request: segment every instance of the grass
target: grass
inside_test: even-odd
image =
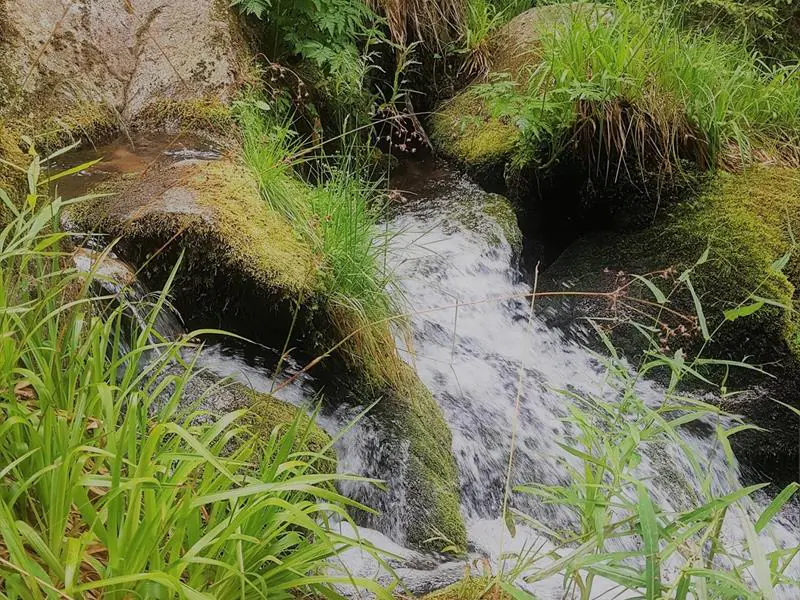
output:
[[[368,346],[364,352],[354,352],[352,356],[369,357],[380,362],[388,335],[388,321],[396,311],[387,289],[392,281],[381,265],[386,241],[377,230],[382,207],[378,185],[369,181],[366,167],[360,163],[358,149],[350,147],[342,154],[334,157],[312,158],[288,123],[288,116],[277,116],[259,101],[253,99],[240,102],[237,112],[243,139],[242,143],[245,160],[258,180],[262,196],[271,208],[286,217],[300,238],[310,247],[320,266],[325,297],[332,307],[329,312],[342,337],[358,331],[353,342]],[[305,183],[299,177],[300,168],[313,172],[314,183]]]
[[[695,452],[680,436],[681,427],[702,422],[715,426],[717,459],[736,465],[729,438],[750,427],[713,406],[678,392],[680,382],[693,377],[694,363],[652,353],[637,372],[617,357],[615,349],[608,343],[609,356],[597,356],[608,369],[608,383],[620,392],[620,401],[607,402],[599,398],[564,390],[575,438],[563,447],[576,461],[565,465],[571,483],[555,486],[532,484],[517,487],[518,492],[535,495],[543,502],[569,508],[576,524],[573,530],[556,532],[522,515],[520,521],[542,531],[557,545],[553,551],[529,557],[524,567],[527,582],[535,582],[561,572],[576,598],[589,599],[598,577],[615,582],[614,593],[637,592],[644,598],[770,598],[797,588],[797,558],[800,554],[800,544],[783,545],[772,538],[771,522],[800,487],[791,483],[767,505],[755,502],[753,496],[768,484],[743,487],[735,476],[721,484],[715,481],[707,464],[710,459]],[[666,501],[652,495],[637,469],[644,455],[655,458],[651,451],[667,446],[675,449],[668,459],[689,466],[700,486],[696,490],[686,481],[685,491]],[[673,375],[657,407],[645,403],[637,388],[650,371],[665,368]],[[739,532],[738,536],[723,531],[723,521]],[[626,539],[634,541],[621,551],[619,542]]]
[[[182,345],[198,331],[177,342],[162,341],[153,326],[167,295],[164,291],[139,327],[132,327],[124,305],[115,305],[112,298],[91,296],[91,276],[71,268],[65,235],[57,231],[59,212],[74,201],[46,200],[37,191],[38,159],[28,173],[32,192],[21,210],[8,201],[13,220],[0,234],[0,550],[0,598],[226,598],[319,596],[336,597],[334,583],[352,583],[385,597],[385,592],[371,581],[361,581],[331,570],[327,560],[359,542],[336,534],[331,519],[348,519],[347,506],[366,509],[335,492],[332,484],[347,476],[319,473],[315,467],[329,449],[295,451],[310,432],[309,420],[297,418],[285,432],[258,435],[249,428],[247,410],[206,419],[181,395],[195,370],[180,359]]]
[[[618,169],[624,160],[667,166],[677,165],[681,158],[688,158],[705,168],[720,167],[731,169],[753,161],[775,160],[796,165],[800,157],[800,71],[796,65],[767,66],[740,44],[729,44],[720,39],[688,32],[675,25],[671,12],[648,11],[637,2],[618,1],[610,10],[574,11],[566,24],[559,24],[542,38],[527,60],[532,64],[527,80],[519,85],[507,79],[480,86],[475,92],[488,105],[493,115],[515,122],[522,134],[518,160],[545,163],[564,150],[576,149],[592,161],[606,160]]]
[[[788,485],[767,504],[753,497],[769,484],[742,486],[730,438],[755,427],[683,390],[697,382],[716,387],[700,372],[710,365],[752,371],[754,366],[741,362],[685,356],[681,351],[669,356],[658,346],[650,320],[634,324],[649,342],[649,348],[635,369],[622,357],[600,325],[592,322],[605,349],[595,357],[605,368],[605,386],[613,392],[613,399],[572,389],[559,390],[565,401],[571,434],[560,446],[567,484],[549,485],[534,482],[516,487],[514,492],[536,496],[541,503],[569,509],[572,526],[557,530],[522,513],[503,513],[506,523],[517,521],[539,532],[553,544],[553,549],[532,549],[517,557],[510,570],[501,569],[485,589],[494,584],[516,598],[532,598],[514,587],[519,577],[532,584],[556,575],[563,576],[566,597],[587,600],[609,593],[617,597],[635,596],[648,599],[771,598],[791,594],[800,584],[800,540],[782,541],[771,530],[775,519],[800,488],[797,482]],[[670,310],[670,301],[678,287],[687,287],[696,301],[697,319],[707,341],[717,336],[725,325],[755,312],[746,299],[730,311],[736,316],[710,329],[691,281],[707,258],[707,252],[676,279],[675,288],[667,295],[657,290],[658,282],[643,277],[664,311]],[[669,496],[653,494],[645,471],[638,469],[645,457],[658,468],[656,476],[671,478],[669,464],[683,465],[691,471],[690,480],[676,479],[677,490]],[[708,455],[695,449],[683,432],[698,425],[707,429],[713,445]],[[646,400],[643,382],[655,375],[668,382],[658,388],[660,398]],[[727,468],[727,478],[717,478],[710,464],[722,462]],[[721,398],[735,394],[726,390],[727,375],[716,388]],[[613,588],[600,594],[600,578],[615,584]]]

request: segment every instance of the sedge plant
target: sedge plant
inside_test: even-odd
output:
[[[367,545],[341,535],[332,520],[348,520],[347,507],[369,510],[335,492],[335,481],[348,478],[322,468],[328,447],[316,452],[304,448],[309,420],[301,419],[266,434],[253,430],[246,409],[223,415],[202,415],[197,405],[188,403],[183,392],[197,372],[192,361],[181,357],[189,336],[168,342],[154,328],[169,287],[132,329],[129,310],[112,295],[98,297],[92,293],[96,273],[79,272],[72,266],[69,241],[59,230],[60,211],[81,199],[47,198],[41,193],[38,158],[27,172],[30,190],[21,206],[2,193],[10,219],[0,233],[0,598],[34,600],[44,598],[290,598],[306,594],[337,598],[335,583],[355,585],[385,597],[386,592],[372,581],[354,579],[328,562],[346,548]]]
[[[668,356],[653,337],[653,327],[648,323],[634,323],[648,347],[636,369],[624,359],[604,329],[593,323],[604,350],[595,357],[605,369],[605,386],[614,391],[610,396],[561,389],[567,413],[564,419],[573,433],[559,445],[568,482],[552,486],[533,482],[515,487],[515,492],[536,497],[540,503],[568,510],[572,526],[558,531],[524,513],[506,514],[508,522],[518,521],[541,533],[552,545],[520,557],[515,565],[492,580],[517,599],[529,596],[515,587],[520,578],[531,584],[559,574],[563,577],[566,597],[588,600],[610,592],[620,596],[653,599],[768,598],[787,597],[800,586],[800,541],[780,532],[780,520],[797,508],[788,508],[800,487],[795,481],[769,499],[761,492],[768,484],[742,485],[730,438],[756,427],[689,392],[693,384],[713,385],[708,374],[736,369],[760,370],[750,363],[697,357],[689,359],[681,349]],[[653,305],[664,309],[677,290],[686,286],[695,302],[700,329],[707,344],[726,323],[751,316],[764,305],[745,301],[725,313],[725,321],[710,331],[691,281],[694,270],[708,258],[707,250],[693,266],[682,272],[670,294],[665,294],[652,279],[638,278],[653,295]],[[698,447],[685,432],[693,427],[708,431],[709,443]],[[668,484],[652,485],[651,477],[667,477],[672,463],[682,465]],[[646,462],[659,465],[658,474],[640,467]],[[645,383],[653,377],[666,382],[661,388]],[[773,266],[777,270],[789,260],[791,250]],[[723,398],[732,394],[722,385],[718,389]]]
[[[565,150],[582,152],[589,160],[657,164],[668,170],[687,158],[704,168],[734,168],[760,159],[796,164],[800,156],[800,69],[797,64],[770,66],[741,44],[679,28],[672,13],[634,1],[621,0],[609,6],[591,5],[585,10],[567,10],[565,19],[542,33],[530,61],[531,65],[519,82],[499,78],[474,90],[494,116],[514,122],[521,132],[518,161],[546,164]]]

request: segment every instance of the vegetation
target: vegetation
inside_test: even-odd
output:
[[[568,149],[594,161],[607,161],[613,172],[625,172],[621,165],[655,164],[670,170],[686,157],[704,168],[720,166],[728,169],[757,160],[776,160],[791,164],[797,163],[800,144],[800,123],[797,118],[800,101],[800,72],[795,64],[768,66],[740,44],[726,43],[715,37],[697,35],[677,27],[670,12],[650,13],[639,3],[618,2],[612,9],[571,10],[565,22],[538,25],[544,32],[527,50],[518,52],[517,70],[506,71],[487,84],[476,86],[465,94],[474,97],[472,109],[465,116],[463,103],[448,109],[434,129],[448,132],[458,145],[471,129],[471,121],[487,122],[493,130],[504,123],[518,130],[513,158],[518,164],[550,164],[553,158]],[[463,157],[464,162],[482,162],[477,158]]]
[[[575,526],[561,531],[504,507],[502,516],[512,532],[519,523],[540,531],[551,543],[547,551],[526,553],[437,593],[432,598],[528,598],[518,585],[561,575],[568,597],[595,598],[601,579],[646,598],[770,598],[798,588],[799,546],[774,538],[773,522],[800,487],[792,483],[765,504],[758,487],[725,480],[678,435],[686,425],[714,429],[718,456],[733,466],[735,437],[757,427],[682,392],[692,381],[714,386],[727,399],[728,370],[762,371],[742,358],[726,326],[738,320],[748,338],[769,340],[748,347],[760,360],[800,360],[800,325],[794,305],[800,271],[792,252],[800,205],[800,69],[792,52],[799,8],[785,0],[687,0],[618,0],[611,5],[552,6],[548,22],[527,22],[526,52],[495,37],[502,26],[534,4],[531,0],[232,0],[229,4],[250,21],[266,62],[247,75],[251,86],[228,104],[214,98],[159,99],[138,116],[141,128],[173,126],[225,136],[229,153],[223,160],[149,169],[134,181],[121,177],[105,190],[127,192],[111,209],[96,197],[65,201],[42,191],[65,174],[41,177],[41,169],[62,153],[40,160],[33,149],[61,144],[66,132],[115,130],[119,117],[104,104],[80,104],[19,148],[17,137],[32,123],[0,122],[0,189],[23,186],[21,196],[0,190],[4,227],[0,233],[0,598],[340,598],[336,584],[352,585],[388,599],[394,588],[338,570],[335,559],[352,547],[371,554],[391,573],[375,547],[338,531],[353,511],[375,512],[336,491],[336,483],[358,478],[332,472],[331,440],[306,416],[268,396],[253,394],[251,407],[224,415],[208,415],[200,405],[222,382],[194,402],[185,391],[201,377],[187,348],[194,333],[173,341],[162,338],[155,325],[178,273],[170,264],[166,287],[139,323],[114,295],[97,296],[98,273],[80,273],[71,266],[71,242],[58,226],[66,208],[81,223],[124,238],[141,259],[187,233],[196,244],[184,255],[200,275],[269,288],[326,320],[311,346],[321,352],[305,369],[340,351],[353,395],[379,404],[375,412],[403,445],[405,502],[413,516],[406,542],[434,550],[462,552],[468,543],[448,425],[430,392],[397,353],[395,336],[407,334],[386,266],[389,239],[380,233],[387,197],[371,156],[396,122],[419,123],[411,114],[406,74],[420,60],[455,64],[452,86],[474,82],[431,119],[433,143],[477,172],[546,171],[568,154],[617,176],[638,170],[677,173],[687,164],[719,174],[695,202],[684,202],[653,227],[596,248],[586,241],[584,268],[597,270],[612,252],[643,260],[632,269],[661,275],[676,288],[665,294],[656,280],[631,274],[629,285],[599,295],[619,306],[645,299],[659,315],[654,323],[641,323],[636,309],[621,316],[644,341],[638,369],[632,370],[604,328],[597,327],[609,384],[620,402],[563,390],[572,431],[563,485],[526,484],[515,491],[569,510]],[[455,213],[469,229],[495,237],[503,230],[517,253],[523,250],[510,203],[494,195],[480,209]],[[665,448],[695,476],[671,498],[653,496],[638,467]],[[642,397],[641,384],[658,373],[666,383],[656,404]],[[711,361],[702,355],[717,340],[739,353]],[[736,519],[742,538],[725,535],[722,524]]]
[[[757,505],[751,498],[767,484],[742,487],[738,480],[719,481],[719,473],[707,467],[707,458],[681,439],[678,428],[698,422],[716,423],[716,451],[729,464],[735,464],[729,438],[752,426],[739,423],[726,424],[726,416],[714,407],[678,392],[681,381],[695,377],[699,360],[685,361],[651,351],[634,374],[609,342],[607,349],[612,358],[597,356],[607,366],[609,382],[622,396],[618,403],[565,390],[570,412],[568,420],[575,428],[575,445],[563,446],[577,461],[563,466],[570,473],[570,483],[562,486],[522,485],[517,491],[539,497],[545,503],[567,507],[574,513],[575,530],[555,531],[522,515],[520,520],[543,532],[556,543],[556,549],[527,557],[523,568],[528,574],[525,581],[534,582],[563,571],[567,588],[579,598],[591,598],[600,577],[612,581],[617,592],[628,590],[643,594],[644,598],[766,598],[789,592],[799,585],[797,566],[791,566],[800,552],[798,541],[782,539],[770,530],[770,523],[800,487],[796,482],[789,485],[767,505]],[[673,446],[678,454],[668,458],[691,466],[694,482],[677,481],[674,497],[655,497],[636,469],[645,457],[655,461],[666,446]],[[653,407],[642,399],[639,382],[655,369],[667,369],[672,378],[659,403]],[[723,522],[734,523],[741,535],[729,537],[721,535]],[[691,268],[681,278],[688,283]]]
[[[346,506],[369,510],[337,494],[330,485],[342,476],[317,473],[330,443],[317,452],[292,450],[312,431],[307,422],[297,420],[267,436],[256,435],[245,425],[247,411],[238,411],[210,421],[181,399],[195,369],[181,360],[181,350],[189,338],[167,343],[154,330],[155,319],[167,296],[163,292],[140,329],[132,328],[124,305],[106,307],[110,297],[93,298],[90,291],[93,274],[80,273],[70,266],[65,235],[54,230],[63,207],[81,200],[45,202],[37,192],[36,169],[29,171],[32,188],[25,208],[7,205],[16,215],[0,236],[0,283],[3,380],[0,384],[0,575],[0,594],[12,598],[73,597],[261,597],[268,593],[287,598],[300,591],[330,595],[332,583],[351,580],[332,571],[326,560],[358,542],[336,534],[330,518],[347,519]],[[362,584],[382,593],[376,585],[364,580]]]

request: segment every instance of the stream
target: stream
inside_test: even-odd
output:
[[[570,400],[563,390],[616,403],[620,391],[597,356],[561,332],[547,327],[535,314],[529,319],[529,284],[516,267],[516,257],[499,227],[491,239],[448,216],[454,206],[480,199],[486,192],[445,166],[411,163],[397,174],[392,186],[402,189],[406,202],[386,226],[393,237],[387,260],[404,304],[412,314],[410,340],[398,336],[398,349],[433,393],[453,433],[453,452],[459,468],[463,515],[467,521],[469,556],[492,570],[513,565],[508,552],[542,557],[523,574],[531,574],[551,561],[543,556],[554,546],[531,528],[518,524],[514,536],[500,518],[513,431],[514,452],[510,475],[511,483],[568,484],[566,465],[580,466],[579,460],[558,444],[571,444],[576,432],[566,420]],[[395,556],[390,562],[410,592],[420,594],[462,579],[466,562],[425,554],[403,547],[400,523],[408,517],[401,494],[392,495],[392,479],[398,475],[398,457],[389,467],[380,429],[367,416],[343,434],[336,445],[340,471],[387,479],[389,492],[354,484],[342,491],[383,511],[383,517],[361,530],[361,535]],[[667,509],[685,510],[690,497],[701,494],[702,483],[676,444],[646,445],[635,474],[646,483],[655,502]],[[259,391],[270,392],[276,383],[274,368],[280,353],[270,349],[218,344],[205,347],[198,364],[214,374],[239,380]],[[681,440],[702,459],[712,489],[723,494],[740,479],[738,469],[729,467],[714,433],[715,422],[704,426],[680,428]],[[573,512],[537,500],[534,496],[514,493],[509,505],[552,529],[570,529],[576,525]],[[800,533],[800,516],[796,507],[787,507],[762,534],[764,546],[774,548],[797,544]],[[305,374],[280,391],[278,398],[306,408],[314,406],[321,386]],[[391,577],[368,554],[348,550],[340,559],[353,574],[389,581]],[[334,436],[353,420],[363,407],[342,405],[326,408],[319,414],[319,424]],[[564,597],[563,578],[557,574],[532,582],[517,582],[541,599]],[[722,529],[723,538],[745,547],[737,510],[757,511],[759,500],[752,507],[729,511]],[[655,383],[642,382],[636,391],[649,405],[658,406],[664,395]],[[592,597],[619,598],[615,583],[600,580]],[[615,550],[637,550],[635,539],[615,539]],[[300,366],[288,360],[277,380],[295,374]],[[797,588],[777,590],[780,598],[800,598]],[[794,559],[794,577],[800,576],[800,559]],[[666,564],[668,573],[678,565]]]

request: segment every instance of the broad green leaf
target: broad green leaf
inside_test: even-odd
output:
[[[764,302],[756,302],[751,304],[724,311],[725,319],[729,321],[735,321],[737,318],[749,316],[755,313],[764,306]]]

